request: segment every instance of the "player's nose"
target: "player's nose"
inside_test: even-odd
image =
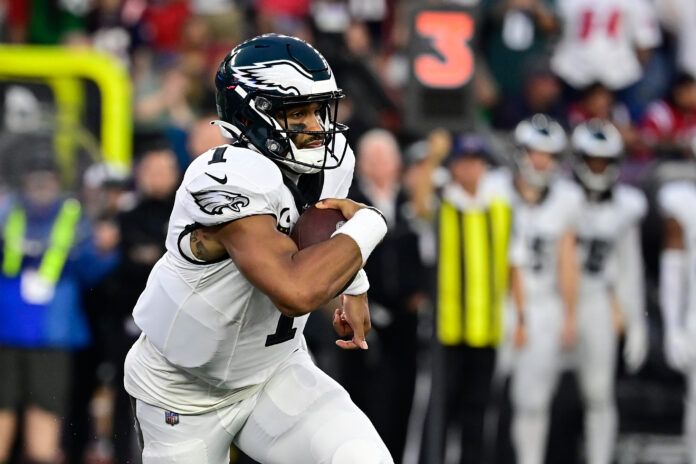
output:
[[[309,115],[305,120],[305,125],[308,131],[318,131],[322,130],[322,127],[319,118],[315,115]]]

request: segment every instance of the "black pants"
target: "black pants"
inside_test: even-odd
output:
[[[431,398],[425,432],[425,443],[422,462],[430,464],[443,464],[447,447],[452,445],[447,441],[457,437],[460,447],[460,464],[484,464],[486,455],[484,433],[485,414],[489,405],[491,390],[491,383],[495,364],[496,352],[494,348],[474,348],[463,345],[452,347],[445,347],[437,344],[434,348]]]
[[[339,375],[337,379],[346,389],[354,402],[368,417],[374,425],[391,454],[396,464],[401,463],[405,446],[414,391],[416,374],[417,338],[416,334],[417,320],[415,315],[400,314],[399,319],[386,329],[375,329],[379,341],[372,342],[368,351],[343,351],[338,354]]]

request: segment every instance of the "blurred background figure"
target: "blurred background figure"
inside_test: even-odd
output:
[[[633,187],[617,183],[624,147],[619,131],[608,121],[592,120],[576,127],[572,134],[573,166],[574,178],[583,191],[585,200],[577,226],[579,249],[580,281],[578,300],[578,323],[577,372],[585,409],[585,435],[587,463],[608,464],[613,460],[614,448],[619,427],[618,423],[614,388],[619,334],[625,334],[624,357],[625,365],[633,374],[642,366],[648,347],[643,258],[641,249],[640,226],[647,209],[647,202],[643,193]]]
[[[529,69],[538,65],[546,60],[551,40],[558,31],[560,24],[549,1],[543,0],[484,0],[481,7],[482,13],[481,48],[498,92],[498,104],[494,112],[504,118],[503,108],[509,108],[510,99],[518,100],[523,94],[528,97],[527,102],[532,105],[538,105],[536,86],[530,82]],[[535,108],[534,112],[525,116],[530,116],[536,112],[546,112],[551,108]]]
[[[417,200],[417,204],[431,206],[420,213],[433,219],[438,231],[435,337],[433,359],[433,381],[426,435],[425,462],[483,463],[484,449],[484,414],[488,405],[497,347],[502,339],[503,304],[508,288],[508,249],[512,223],[509,199],[488,172],[490,154],[483,138],[474,134],[455,135],[449,152],[430,152],[431,157],[419,180],[425,187],[418,192],[425,197]],[[432,171],[445,156],[451,179],[436,196],[432,185]],[[450,148],[443,143],[440,148]]]
[[[653,102],[647,107],[641,125],[642,133],[645,141],[654,156],[671,159],[689,159],[693,155],[691,143],[696,132],[696,78],[690,74],[682,73],[677,75],[669,91],[667,98]]]
[[[521,336],[519,325],[513,342],[518,350],[513,368],[511,391],[513,414],[511,433],[517,456],[519,464],[540,464],[544,463],[551,413],[551,403],[562,369],[563,354],[575,347],[577,336],[577,301],[578,273],[575,230],[578,222],[582,199],[580,190],[569,181],[558,176],[558,159],[566,146],[566,135],[560,124],[544,115],[536,115],[519,123],[514,133],[519,149],[516,159],[516,173],[510,186],[514,196],[515,226],[524,247],[522,271],[525,336]]]
[[[365,271],[374,276],[370,281],[371,318],[373,329],[369,336],[370,350],[357,356],[352,353],[340,353],[339,360],[341,364],[340,380],[356,403],[369,417],[385,442],[396,462],[402,462],[415,387],[417,354],[419,346],[417,334],[418,313],[426,307],[426,283],[423,278],[423,268],[418,248],[418,237],[412,229],[408,215],[408,199],[401,185],[402,164],[399,146],[391,133],[382,129],[373,129],[362,136],[358,143],[356,157],[356,179],[348,195],[350,199],[380,208],[387,220],[389,231],[383,242],[376,248]],[[366,384],[361,379],[372,378],[372,382]]]
[[[210,124],[210,122],[218,118],[217,114],[207,113],[195,121],[188,135],[187,144],[188,157],[189,162],[198,156],[204,153],[211,148],[231,142],[225,138],[222,133],[219,126]]]
[[[26,137],[20,188],[0,206],[0,233],[2,238],[0,287],[3,297],[0,301],[0,369],[3,373],[0,383],[0,462],[9,461],[18,423],[18,415],[22,415],[24,444],[22,448],[27,462],[46,463],[55,462],[61,454],[60,438],[62,420],[68,409],[72,375],[71,365],[72,351],[90,344],[91,337],[81,302],[80,290],[94,284],[116,265],[118,255],[114,249],[119,237],[110,230],[97,230],[93,233],[78,201],[63,195],[50,139]]]
[[[662,24],[667,32],[672,36],[675,42],[675,63],[677,69],[690,74],[696,78],[696,58],[691,51],[696,44],[696,4],[688,0],[654,0],[655,6]]]
[[[624,91],[623,99],[637,115],[641,108],[640,96],[631,92],[643,74],[642,66],[649,60],[649,52],[661,44],[661,33],[657,17],[653,4],[648,0],[559,0],[556,5],[556,12],[562,24],[560,40],[554,51],[551,63],[553,69],[572,90],[581,90],[597,82],[613,91]]]
[[[672,368],[686,375],[687,385],[683,430],[686,446],[691,464],[696,463],[696,341],[696,268],[693,264],[696,253],[696,217],[693,213],[693,207],[696,203],[696,185],[695,181],[677,180],[665,184],[658,193],[658,201],[664,222],[664,242],[660,260],[660,299],[665,333],[664,350],[667,362]]]
[[[563,104],[562,97],[563,89],[560,81],[550,68],[545,60],[537,62],[530,63],[522,73],[522,87],[520,91],[501,100],[499,105],[494,109],[491,122],[494,128],[510,131],[523,119],[531,118],[535,114],[540,113],[549,115],[565,126],[567,122],[566,108]]]

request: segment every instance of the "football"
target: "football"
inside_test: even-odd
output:
[[[291,239],[295,242],[299,250],[315,244],[329,239],[334,232],[347,220],[338,209],[319,209],[312,205],[302,213],[295,224],[290,235]]]

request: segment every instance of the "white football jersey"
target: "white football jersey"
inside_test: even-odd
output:
[[[647,201],[643,193],[637,189],[626,185],[617,185],[608,199],[598,202],[586,201],[581,212],[577,229],[578,243],[578,261],[581,272],[578,303],[580,310],[591,313],[596,310],[610,311],[612,290],[625,314],[643,314],[645,305],[644,290],[644,274],[642,254],[640,242],[640,223],[647,210]]]
[[[190,250],[190,233],[193,227],[216,225],[255,215],[274,215],[279,230],[288,234],[299,215],[292,193],[284,183],[280,169],[268,158],[250,149],[227,145],[212,149],[195,159],[189,167],[177,192],[166,241],[167,252],[154,267],[133,312],[135,322],[143,331],[141,338],[133,347],[126,362],[125,387],[131,395],[146,402],[181,412],[198,413],[218,407],[235,399],[233,392],[263,383],[280,363],[303,344],[303,331],[308,315],[295,318],[283,316],[266,295],[252,285],[229,257],[214,263],[199,262]],[[325,171],[320,198],[345,198],[351,185],[355,160],[352,151],[349,146],[340,168]],[[337,136],[336,149],[340,153],[346,143],[344,136]],[[167,370],[167,375],[156,374]]]
[[[686,304],[687,326],[696,331],[696,216],[694,212],[696,208],[696,183],[685,181],[674,181],[663,186],[658,193],[658,204],[664,216],[675,219],[681,226],[683,230],[687,263],[687,293]]]
[[[611,89],[621,89],[637,81],[642,75],[641,65],[635,52],[636,49],[649,49],[658,46],[662,41],[657,16],[651,3],[647,0],[557,0],[557,13],[562,22],[562,36],[555,49],[551,64],[553,71],[575,88],[581,88],[598,81]]]
[[[617,185],[614,190],[610,199],[599,202],[586,201],[581,213],[577,231],[579,245],[579,264],[581,269],[583,283],[589,285],[599,285],[604,287],[616,278],[616,272],[620,268],[624,268],[616,260],[617,243],[624,239],[632,228],[638,227],[647,210],[647,201],[643,193],[634,187],[623,185]]]
[[[535,305],[539,302],[554,298],[559,294],[558,273],[558,252],[560,239],[566,232],[575,230],[583,201],[581,189],[565,178],[558,178],[551,183],[545,197],[537,204],[526,203],[517,195],[514,207],[516,232],[526,246],[522,267],[524,287],[525,304]]]

